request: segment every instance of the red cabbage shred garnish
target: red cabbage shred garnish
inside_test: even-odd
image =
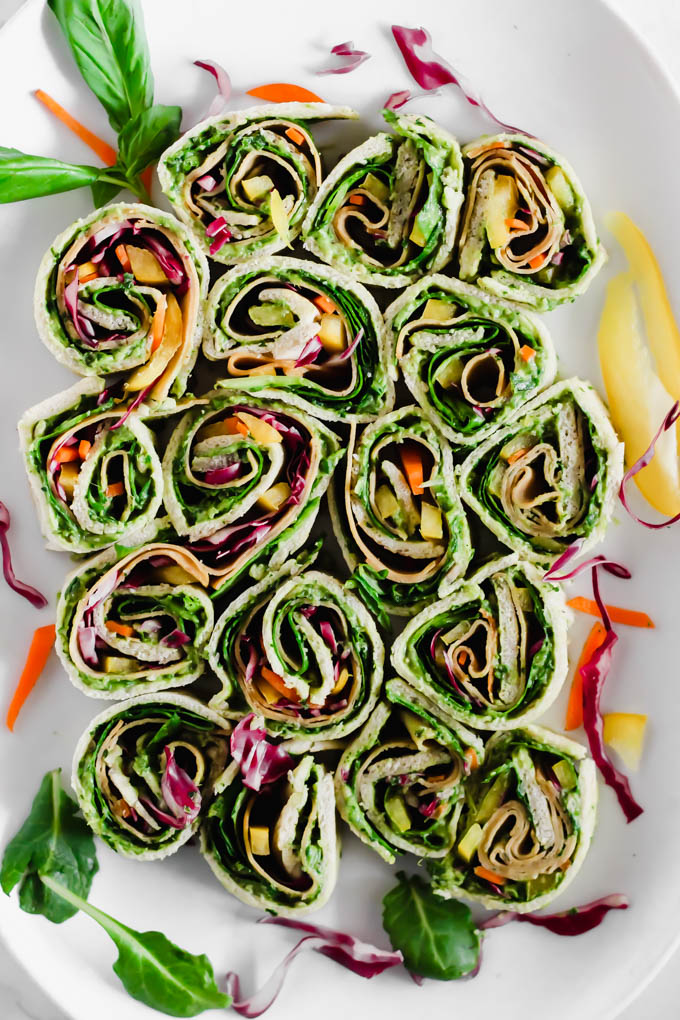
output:
[[[598,926],[610,910],[626,910],[629,905],[628,898],[621,894],[612,894],[581,906],[550,915],[522,914],[511,911],[504,911],[479,924],[481,931],[503,926],[512,921],[524,922],[546,928],[555,934],[566,936],[575,936],[583,934]]]
[[[391,94],[383,105],[384,109],[396,111],[408,102],[412,97],[410,90],[401,90]]]
[[[232,757],[239,763],[244,785],[253,790],[259,791],[263,785],[275,782],[287,774],[294,765],[293,759],[284,749],[269,742],[266,731],[260,727],[254,726],[255,716],[251,713],[239,722],[231,734],[230,745]]]
[[[161,783],[161,790],[164,800],[177,820],[182,822],[182,828],[193,822],[198,816],[201,806],[201,795],[198,787],[185,771],[178,765],[170,748],[167,745],[164,749],[165,761],[165,767]]]
[[[10,546],[7,535],[11,521],[9,511],[4,503],[0,502],[0,548],[2,555],[3,574],[6,582],[11,589],[26,599],[36,608],[42,608],[47,605],[47,599],[35,588],[17,579],[13,569]]]
[[[214,61],[200,61],[198,60],[193,63],[200,68],[207,71],[214,77],[218,87],[218,92],[211,104],[205,116],[210,117],[217,115],[225,108],[227,103],[231,96],[232,90],[230,78],[226,70],[218,63]]]
[[[348,41],[343,43],[335,45],[331,50],[331,54],[341,58],[341,62],[333,66],[316,71],[318,75],[333,74],[345,74],[350,72],[355,69],[370,58],[370,53],[356,49],[352,41]]]
[[[323,954],[361,977],[372,978],[389,968],[404,963],[401,952],[385,951],[366,943],[351,935],[320,926],[279,917],[265,917],[259,923],[279,925],[303,932],[304,936],[284,958],[261,989],[246,998],[241,999],[239,977],[232,972],[227,975],[227,991],[233,998],[232,1009],[241,1016],[252,1018],[262,1015],[273,1004],[282,988],[288,969],[297,955],[304,950],[313,950]]]
[[[427,92],[432,92],[443,86],[451,84],[459,88],[469,104],[478,108],[503,129],[512,133],[527,133],[498,119],[466,80],[445,61],[433,51],[431,35],[423,28],[410,28],[392,25],[392,32],[410,73],[419,86]],[[387,102],[395,101],[399,93],[394,93]],[[404,105],[397,99],[398,105]]]
[[[110,426],[110,431],[114,431],[123,426],[129,417],[143,402],[155,385],[158,379],[156,379],[144,389],[140,391],[130,404],[126,410],[115,423]]]
[[[161,639],[160,644],[170,648],[178,648],[190,643],[191,639],[186,633],[176,627],[173,631]]]
[[[629,506],[626,491],[626,486],[629,480],[650,463],[654,457],[656,444],[664,433],[671,429],[680,416],[680,402],[676,401],[664,419],[648,447],[636,462],[625,472],[619,488],[619,499],[627,513],[637,522],[649,529],[656,530],[668,527],[680,520],[680,512],[661,522],[656,523],[647,521],[638,516]]]

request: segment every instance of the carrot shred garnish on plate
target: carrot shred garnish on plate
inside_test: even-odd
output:
[[[590,661],[594,653],[602,644],[606,636],[606,631],[601,621],[597,621],[593,626],[587,638],[580,655],[573,678],[569,696],[565,722],[565,730],[570,731],[583,725],[583,678],[581,672],[581,668]]]
[[[641,628],[656,628],[654,623],[647,613],[610,605],[606,605],[611,621]],[[576,610],[594,616],[600,616],[596,601],[580,596],[568,600],[567,605]]]
[[[9,706],[6,718],[6,724],[9,730],[13,731],[16,720],[24,704],[40,676],[44,668],[55,641],[56,630],[54,623],[36,629],[34,633],[23,670]]]
[[[101,139],[79,122],[49,95],[41,89],[37,89],[34,93],[35,97],[55,116],[78,137],[108,166],[113,166],[117,161],[117,154],[113,147]]]
[[[303,87],[288,83],[268,83],[247,91],[248,95],[270,102],[280,103],[289,102],[325,102],[320,96]]]

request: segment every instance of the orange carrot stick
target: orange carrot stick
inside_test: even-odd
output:
[[[545,261],[545,256],[540,254],[530,259],[528,265],[529,263],[530,268],[535,270],[540,268],[544,265]]]
[[[473,747],[467,747],[464,753],[464,758],[468,764],[470,770],[473,771],[479,766],[479,762],[477,754]]]
[[[511,453],[507,458],[508,464],[512,464],[523,457],[527,453],[526,449],[522,448]]]
[[[122,267],[125,272],[131,272],[131,263],[124,244],[120,244],[115,247],[114,251],[120,262]]]
[[[583,724],[583,679],[580,671],[603,642],[607,633],[602,623],[599,621],[594,624],[582,649],[573,678],[568,701],[565,724],[565,729],[569,731],[577,728]]]
[[[290,83],[272,83],[256,87],[248,91],[247,94],[270,102],[325,102],[321,97],[307,89]]]
[[[267,682],[279,693],[286,697],[291,701],[296,702],[300,700],[300,696],[296,690],[286,685],[282,677],[264,665],[260,670],[261,676]]]
[[[131,637],[136,633],[132,627],[113,620],[106,620],[105,625],[106,629],[111,632],[123,637]]]
[[[295,144],[299,146],[303,145],[305,141],[305,136],[298,129],[290,127],[285,131],[285,135]]]
[[[640,628],[654,628],[655,624],[646,613],[619,607],[607,605],[607,610],[612,621]],[[600,616],[599,610],[594,600],[579,596],[568,600],[567,605],[576,610],[596,617]]]
[[[417,448],[403,444],[400,448],[400,454],[403,467],[406,474],[408,483],[412,493],[416,496],[423,496],[423,460]]]
[[[163,336],[167,306],[164,299],[157,304],[152,322],[151,333],[151,352],[153,353],[160,346]]]
[[[337,306],[326,296],[321,294],[313,298],[313,304],[323,312],[329,314],[337,313]]]
[[[360,206],[366,204],[366,199],[364,195],[354,194],[349,197],[349,204]]]
[[[514,229],[523,230],[527,228],[528,224],[524,221],[519,219],[513,218],[508,218],[504,220],[505,226],[509,229]]]
[[[108,485],[106,491],[106,495],[109,497],[113,497],[118,496],[123,494],[124,490],[124,486],[122,481],[114,483]]]
[[[55,640],[55,625],[52,624],[35,629],[26,661],[20,678],[9,706],[6,719],[6,724],[9,730],[13,731],[14,725],[21,709],[40,676],[44,668]]]
[[[79,459],[79,454],[77,448],[73,446],[63,446],[56,450],[53,458],[56,463],[59,464],[67,463],[75,461]]]
[[[88,440],[83,439],[79,442],[78,449],[78,455],[80,459],[84,461],[87,457],[91,449],[92,445]]]
[[[499,885],[503,885],[508,880],[503,876],[501,876],[480,865],[473,869],[476,875],[486,881]]]
[[[531,360],[535,357],[536,353],[535,349],[527,345],[520,346],[519,353],[520,355],[525,362],[529,362]]]
[[[50,96],[41,89],[37,89],[34,93],[35,97],[55,116],[76,135],[108,166],[113,166],[117,160],[117,153],[111,146],[86,128],[71,115]]]

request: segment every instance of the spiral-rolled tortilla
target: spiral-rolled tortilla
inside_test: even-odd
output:
[[[215,578],[215,586],[226,587],[256,561],[276,568],[305,541],[317,514],[321,498],[340,455],[338,438],[320,422],[274,395],[275,399],[230,392],[208,395],[184,415],[172,435],[162,462],[165,476],[165,505],[176,532],[187,537],[190,547],[208,567]]]
[[[441,274],[420,281],[409,288],[390,305],[385,314],[390,340],[389,364],[396,382],[399,368],[407,386],[429,420],[457,447],[475,446],[502,424],[540,390],[552,382],[556,368],[556,358],[549,332],[536,318],[502,300],[493,298],[472,286]]]
[[[493,533],[505,544],[530,560],[541,563],[553,562],[571,544],[578,540],[583,551],[600,541],[612,515],[623,472],[623,445],[616,436],[604,405],[590,384],[574,378],[553,385],[523,407],[521,412],[472,451],[458,470],[461,496]]]
[[[172,215],[144,205],[120,203],[99,210],[71,225],[55,240],[42,259],[35,286],[35,318],[40,338],[61,363],[83,376],[126,372],[125,393],[152,402],[182,396],[195,361],[202,331],[203,304],[208,290],[208,264],[193,234]]]
[[[310,755],[305,755],[286,775],[256,791],[245,785],[236,762],[230,765],[216,789],[217,795],[201,828],[201,851],[220,883],[245,904],[280,915],[298,915],[318,909],[326,903],[333,891],[337,878],[339,859],[339,841],[336,831],[333,777]]]
[[[535,910],[550,903],[575,878],[588,850],[596,821],[597,789],[595,766],[582,745],[536,725],[493,735],[487,744],[483,763],[465,782],[465,806],[459,822],[456,846],[445,859],[427,861],[436,893],[446,898],[466,897],[494,910],[502,906],[521,913]]]
[[[457,492],[451,449],[416,405],[396,409],[365,428],[357,440],[353,425],[345,464],[336,471],[328,496],[333,529],[349,569],[353,572],[353,583],[371,605],[398,615],[412,615],[434,598],[443,597],[464,573],[472,555],[468,523]]]
[[[164,542],[154,542],[119,557],[115,547],[88,560],[67,577],[57,605],[57,652],[73,684],[91,697],[118,699],[188,684],[200,677],[204,667],[204,650],[213,626],[213,605],[209,594],[210,574],[204,565],[186,549]]]
[[[252,711],[262,718],[266,729],[277,736],[295,738],[296,747],[310,746],[322,740],[343,738],[363,725],[377,701],[383,677],[384,647],[373,619],[361,601],[330,575],[316,570],[301,570],[302,564],[292,560],[240,595],[217,621],[208,646],[209,663],[222,684],[222,690],[210,703],[219,711],[227,699],[231,708]]]
[[[589,202],[576,175],[564,158],[536,139],[517,134],[502,134],[482,138],[463,147],[466,180],[465,199],[457,245],[458,275],[460,279],[472,281],[491,293],[547,311],[583,293],[606,259],[606,254],[598,238]]]
[[[395,678],[386,684],[387,700],[379,702],[364,726],[344,752],[335,775],[336,799],[340,814],[355,834],[389,863],[394,863],[395,855],[407,852],[422,858],[439,858],[451,851],[455,843],[458,819],[463,805],[465,778],[483,757],[483,743],[479,736],[457,723],[444,723],[437,715],[436,706],[401,680]]]
[[[78,742],[73,759],[72,784],[84,816],[93,831],[115,851],[124,856],[140,860],[161,859],[173,853],[196,832],[203,817],[215,783],[230,762],[229,741],[230,723],[196,699],[182,694],[167,693],[156,695],[143,695],[111,707],[93,719]]]
[[[231,270],[219,279],[209,295],[203,349],[208,358],[220,361],[221,380],[216,384],[255,392],[262,389],[282,390],[289,401],[323,419],[365,421],[390,408],[394,400],[393,387],[387,373],[384,321],[373,296],[360,284],[330,268],[308,261],[275,256],[262,258]]]
[[[205,248],[215,260],[227,264],[240,263],[256,255],[271,254],[286,247],[300,232],[305,215],[323,179],[321,155],[310,129],[316,123],[328,120],[357,118],[359,114],[347,107],[334,107],[324,103],[286,103],[224,113],[201,122],[182,136],[162,154],[158,167],[160,185],[182,220],[195,228]]]
[[[130,413],[106,392],[103,380],[90,378],[81,381],[59,395],[49,398],[27,411],[20,420],[18,427],[31,492],[48,547],[79,553],[90,552],[123,540],[133,545],[155,532],[154,520],[162,502],[163,476],[152,433],[134,412]]]
[[[461,583],[451,594],[421,611],[410,621],[393,645],[392,665],[405,680],[433,702],[444,719],[461,721],[483,729],[507,729],[540,716],[558,695],[567,673],[567,636],[569,617],[561,587],[543,581],[541,572],[512,555],[483,567],[470,581]]]
[[[399,115],[384,109],[383,115],[396,134],[381,132],[371,137],[343,158],[325,180],[310,209],[303,227],[305,246],[315,255],[337,268],[351,273],[356,280],[388,287],[403,287],[425,274],[441,270],[451,259],[462,196],[463,165],[459,145],[454,137],[427,117],[420,115]]]

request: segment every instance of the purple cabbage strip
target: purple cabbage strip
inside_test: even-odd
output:
[[[603,722],[599,705],[601,693],[611,667],[612,651],[618,639],[612,627],[608,612],[600,594],[597,570],[598,564],[592,566],[592,577],[593,593],[606,633],[604,641],[593,653],[590,659],[579,669],[583,680],[583,722],[592,756],[606,784],[613,789],[628,822],[634,821],[644,810],[634,798],[627,778],[612,763],[605,748],[603,736]]]
[[[91,611],[103,601],[115,589],[119,575],[117,570],[111,570],[106,573],[95,585],[90,594],[87,602],[85,606],[85,611]]]
[[[184,829],[187,823],[182,819],[175,817],[174,815],[164,811],[156,805],[150,799],[144,798],[140,798],[141,803],[150,811],[152,812],[159,821],[168,826],[175,829]]]
[[[170,748],[167,745],[164,749],[165,759],[165,767],[161,783],[161,792],[166,803],[175,817],[182,822],[182,827],[193,823],[198,816],[201,806],[201,795],[198,787],[185,771],[178,765]]]
[[[206,484],[211,485],[221,485],[232,480],[238,476],[241,469],[241,465],[239,460],[218,469],[206,472],[203,479]]]
[[[226,223],[225,217],[220,216],[209,224],[205,231],[206,236],[213,239],[209,249],[211,255],[216,254],[227,242],[231,240],[232,235]]]
[[[392,32],[410,73],[419,86],[426,91],[430,92],[449,84],[457,86],[469,104],[478,108],[503,129],[511,133],[527,133],[498,119],[471,86],[446,62],[434,52],[430,35],[423,27],[414,29],[392,25]]]
[[[74,327],[80,340],[90,348],[97,348],[97,340],[95,339],[94,328],[87,318],[81,315],[78,306],[79,270],[76,266],[73,279],[64,288],[64,301]]]
[[[191,642],[191,638],[186,633],[176,627],[174,630],[160,640],[160,644],[170,648],[179,648]]]
[[[182,263],[175,253],[171,251],[168,245],[147,233],[143,233],[140,238],[141,242],[154,254],[171,285],[179,286],[185,281],[186,273]]]
[[[92,626],[84,626],[80,625],[77,631],[77,639],[79,650],[84,661],[89,665],[97,667],[99,662],[96,650],[96,629]]]
[[[357,68],[372,56],[367,52],[356,49],[352,41],[348,41],[332,47],[331,52],[334,56],[341,58],[341,63],[320,70],[316,72],[319,75],[334,74],[346,74]]]
[[[231,80],[226,70],[218,63],[214,61],[206,61],[198,60],[193,63],[200,68],[209,72],[215,79],[218,88],[218,92],[211,104],[205,116],[210,117],[215,116],[223,110],[231,96],[232,90]]]
[[[301,367],[306,366],[315,362],[319,354],[323,350],[323,346],[319,337],[315,336],[308,341],[302,351],[295,363],[295,367]]]
[[[566,911],[548,915],[522,914],[511,911],[503,911],[480,923],[479,930],[488,930],[503,926],[512,921],[519,921],[546,928],[555,934],[566,936],[575,936],[583,934],[598,926],[610,910],[626,910],[629,905],[628,898],[621,894],[612,894]]]
[[[326,643],[330,648],[332,653],[335,654],[337,650],[337,641],[331,624],[327,621],[322,621],[320,624],[320,632]]]
[[[352,342],[340,353],[329,358],[325,365],[330,365],[343,362],[351,356],[363,337],[364,331],[363,327],[361,327]]]
[[[250,683],[255,672],[259,659],[259,655],[257,649],[253,640],[247,636],[243,636],[241,639],[241,644],[246,646],[249,650],[248,661],[246,665],[245,676],[245,682]]]
[[[231,755],[240,766],[243,784],[252,790],[259,791],[263,785],[274,782],[286,775],[294,764],[293,760],[284,749],[269,742],[266,732],[263,728],[251,726],[255,718],[252,712],[239,722],[231,734],[230,743]]]
[[[412,98],[409,90],[401,90],[391,94],[383,105],[383,108],[386,109],[395,111],[400,108]]]
[[[619,488],[619,499],[627,513],[637,522],[649,529],[656,530],[668,527],[680,520],[680,512],[661,522],[654,523],[647,521],[636,515],[629,505],[626,493],[626,486],[629,480],[645,467],[649,465],[655,454],[655,447],[661,436],[673,426],[680,416],[680,402],[676,401],[671,408],[645,451],[632,466],[625,472]]]
[[[110,426],[110,431],[114,431],[123,426],[129,417],[143,402],[155,385],[158,380],[158,378],[138,393],[138,394],[130,404],[126,410],[114,424]]]
[[[629,570],[623,565],[608,559],[604,555],[600,554],[585,561],[565,573],[560,573],[560,569],[568,564],[580,551],[582,547],[582,540],[578,539],[561,555],[544,575],[542,580],[549,581],[564,581],[573,579],[584,571],[595,566],[600,566],[615,576],[624,579],[629,579],[631,575]]]

